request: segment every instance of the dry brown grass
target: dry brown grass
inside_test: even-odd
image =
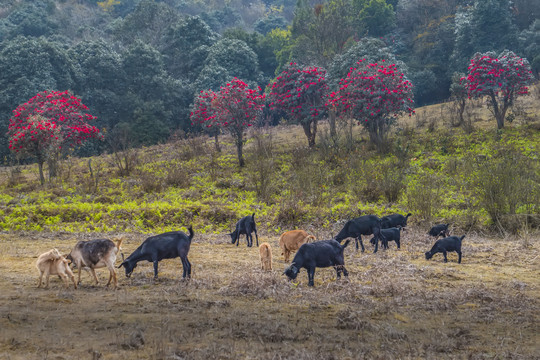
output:
[[[140,263],[130,280],[119,271],[119,289],[115,291],[92,285],[90,274],[83,274],[79,290],[65,290],[59,278],[51,278],[50,290],[36,289],[37,274],[33,265],[39,253],[54,247],[65,253],[79,240],[99,236],[95,234],[69,234],[25,233],[0,235],[0,359],[345,359],[412,359],[416,358],[525,359],[539,358],[540,238],[532,236],[525,241],[518,239],[499,240],[469,234],[464,240],[462,265],[457,264],[457,255],[450,254],[448,263],[444,264],[440,255],[427,262],[422,255],[433,243],[422,231],[412,229],[403,234],[402,249],[397,251],[393,242],[388,250],[373,254],[370,245],[365,253],[356,252],[351,245],[346,251],[346,265],[350,273],[349,280],[335,281],[335,270],[322,268],[316,271],[314,288],[307,287],[307,274],[303,269],[296,282],[288,282],[281,273],[286,266],[281,256],[274,256],[274,272],[261,271],[257,247],[247,248],[244,241],[239,247],[230,244],[225,236],[197,236],[190,252],[193,275],[192,281],[180,281],[181,265],[178,259],[161,261],[160,279],[154,283],[151,263]],[[127,256],[145,237],[139,234],[126,234],[123,251]],[[260,241],[269,241],[275,254],[280,254],[276,238],[262,235]],[[108,275],[100,271],[102,281]]]

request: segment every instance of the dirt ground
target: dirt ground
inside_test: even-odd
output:
[[[539,301],[540,297],[540,238],[502,240],[470,234],[464,239],[462,264],[457,264],[457,254],[450,254],[448,263],[443,263],[441,253],[428,262],[423,255],[434,241],[412,229],[404,234],[401,251],[391,242],[389,250],[373,254],[372,246],[366,246],[366,253],[356,252],[351,245],[346,250],[346,266],[350,274],[348,280],[336,281],[334,269],[317,269],[315,276],[315,288],[307,288],[307,273],[302,269],[296,282],[288,282],[282,274],[286,266],[278,248],[277,237],[264,235],[259,239],[271,243],[274,257],[272,272],[262,272],[257,248],[246,248],[244,240],[238,248],[219,236],[196,236],[189,255],[193,268],[192,281],[181,281],[181,262],[177,259],[160,262],[160,279],[154,282],[151,263],[140,263],[130,280],[119,270],[119,288],[115,290],[104,288],[108,275],[105,269],[98,270],[102,284],[94,287],[89,273],[83,272],[80,289],[64,289],[61,280],[51,277],[50,289],[36,289],[38,274],[34,263],[39,254],[54,247],[67,253],[77,240],[96,238],[96,234],[3,233],[0,238],[0,359],[344,359],[540,359]],[[128,233],[122,249],[126,256],[138,246],[146,236]]]

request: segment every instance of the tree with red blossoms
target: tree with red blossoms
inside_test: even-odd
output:
[[[49,162],[50,177],[55,177],[56,161],[62,149],[80,145],[88,139],[101,137],[97,128],[86,123],[95,119],[93,115],[87,113],[88,108],[76,97],[66,91],[43,91],[15,109],[9,121],[8,133],[10,150],[20,157],[30,156],[35,157],[38,163],[41,184],[44,184],[43,165],[45,161]]]
[[[298,122],[303,128],[308,141],[309,148],[315,146],[318,120],[324,117],[327,113],[325,102],[328,90],[326,78],[326,70],[318,67],[302,67],[294,63],[290,63],[282,73],[277,77],[275,82],[271,84],[270,97],[271,102],[269,106],[273,109],[283,110],[292,120]]]
[[[517,97],[528,93],[528,86],[533,80],[532,71],[528,61],[515,55],[512,51],[505,50],[497,57],[494,52],[478,53],[474,55],[468,68],[468,74],[466,78],[468,93],[469,98],[480,98],[487,95],[489,99],[489,107],[497,121],[498,130],[503,128],[506,115],[508,109],[513,106],[514,102]]]
[[[214,137],[215,141],[215,147],[217,152],[222,152],[219,143],[219,135],[221,132],[221,128],[213,122],[213,121],[218,114],[212,104],[215,104],[218,95],[212,90],[203,90],[195,99],[190,116],[192,122],[192,126],[200,125],[207,134]]]
[[[346,78],[340,80],[339,91],[329,94],[329,103],[343,116],[348,116],[360,122],[368,131],[371,140],[381,152],[384,148],[388,130],[398,116],[407,113],[411,116],[414,112],[413,107],[413,91],[412,84],[403,73],[399,71],[396,65],[383,60],[379,63],[365,63],[363,59],[357,62],[357,67],[350,70]]]
[[[252,125],[261,114],[264,104],[265,94],[260,94],[261,89],[256,90],[250,89],[246,83],[239,79],[235,78],[232,81],[221,87],[219,92],[215,93],[211,90],[207,91],[203,91],[196,97],[194,108],[191,114],[191,119],[193,124],[198,123],[207,128],[215,126],[220,127],[228,132],[232,135],[236,142],[239,165],[242,167],[246,164],[243,157],[244,130]]]

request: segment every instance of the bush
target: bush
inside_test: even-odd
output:
[[[531,214],[539,211],[540,193],[539,179],[531,159],[518,153],[502,149],[492,157],[477,163],[477,173],[474,181],[474,185],[479,204],[488,214],[493,222],[501,232],[507,232],[516,233],[520,227],[519,214]]]
[[[441,179],[434,173],[427,171],[421,171],[416,177],[411,179],[408,184],[406,190],[406,198],[409,211],[415,214],[418,214],[418,217],[426,221],[430,221],[441,206],[443,189]]]

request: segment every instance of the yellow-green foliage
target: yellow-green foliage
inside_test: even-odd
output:
[[[102,168],[97,191],[90,191],[83,185],[91,179],[85,161],[77,161],[67,176],[43,187],[35,185],[35,167],[24,168],[18,184],[10,184],[7,178],[0,184],[0,226],[3,230],[94,231],[134,231],[143,233],[176,230],[191,224],[201,233],[221,233],[230,231],[238,218],[256,212],[259,226],[271,233],[308,226],[334,231],[337,222],[364,214],[413,213],[411,223],[446,221],[463,228],[490,226],[494,224],[517,231],[525,213],[534,216],[526,219],[531,224],[537,227],[540,202],[538,148],[540,133],[525,127],[512,129],[479,131],[467,135],[459,130],[397,134],[390,152],[384,155],[375,154],[359,142],[354,150],[337,148],[330,155],[326,149],[311,150],[260,136],[246,145],[248,166],[241,170],[236,165],[233,141],[226,137],[221,140],[225,152],[217,153],[210,142],[202,145],[186,142],[168,144],[142,150],[136,169],[129,177],[119,177],[106,156],[92,160],[94,165]],[[497,188],[497,178],[488,177],[498,169],[504,174],[504,164],[508,164],[514,173],[523,168],[519,176],[507,175],[504,189]],[[498,191],[504,191],[506,197],[496,204],[488,199]]]

